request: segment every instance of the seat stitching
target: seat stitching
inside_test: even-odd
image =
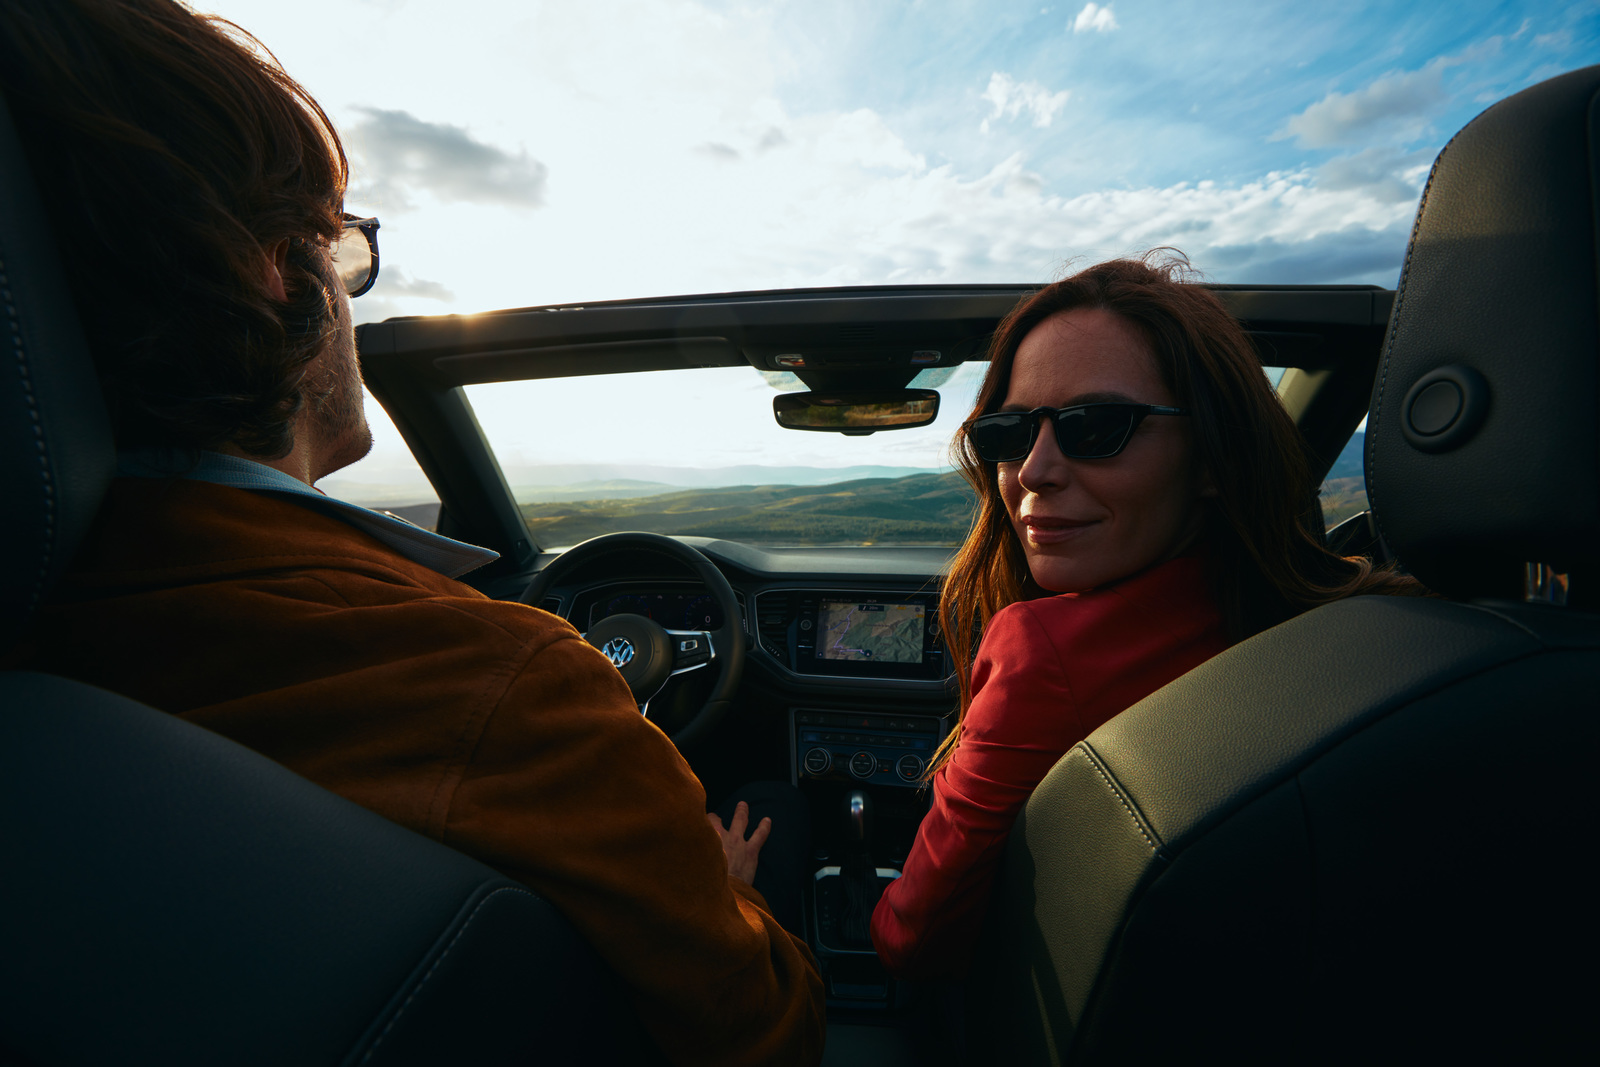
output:
[[[536,900],[541,899],[528,890],[509,886],[505,886],[491,892],[474,908],[450,942],[417,984],[373,1043],[360,1062],[364,1064],[369,1062],[387,1036],[444,961],[467,931],[476,915],[496,896],[502,893],[516,893],[526,895]]]
[[[43,553],[26,610],[30,614],[40,602],[53,554],[56,530],[56,512],[55,493],[48,460],[48,446],[35,396],[20,324],[4,258],[0,256],[0,299],[4,303],[12,348],[34,431],[38,453],[44,505]]]
[[[1551,640],[1526,623],[1491,606],[1479,603],[1463,602],[1457,602],[1461,607],[1488,615],[1517,628],[1539,643],[1546,649],[1559,646],[1553,646]]]
[[[1159,846],[1136,809],[1126,797],[1118,785],[1103,766],[1098,756],[1086,742],[1081,742],[1075,747],[1082,750],[1094,769],[1129,815],[1139,833],[1154,852],[1159,852]]]
[[[1375,397],[1371,406],[1372,421],[1381,423],[1381,411],[1391,360],[1392,347],[1399,329],[1409,275],[1416,249],[1416,242],[1429,201],[1431,190],[1446,155],[1459,135],[1459,131],[1441,150],[1435,161],[1419,200],[1419,205],[1408,244],[1389,324]],[[1385,539],[1382,516],[1377,504],[1376,478],[1377,469],[1375,443],[1370,453],[1372,457],[1366,477],[1369,509],[1377,526],[1380,539]]]

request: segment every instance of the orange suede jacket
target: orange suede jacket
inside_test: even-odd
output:
[[[249,746],[336,793],[474,857],[531,886],[562,910],[633,991],[638,1016],[670,1060],[698,1064],[814,1064],[821,1056],[825,1021],[822,986],[810,953],[769,915],[760,894],[729,876],[720,843],[707,823],[704,789],[666,735],[640,715],[620,674],[563,619],[520,604],[496,601],[407,559],[352,526],[284,499],[198,481],[121,478],[115,481],[92,534],[19,658],[26,666],[88,682],[173,713]]]

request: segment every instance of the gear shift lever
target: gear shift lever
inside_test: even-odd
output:
[[[870,920],[882,891],[871,856],[869,831],[871,804],[869,795],[864,790],[854,790],[847,796],[846,811],[848,830],[848,843],[840,871],[844,899],[840,920],[840,932],[846,947],[871,949]]]
[[[847,802],[852,842],[865,846],[867,841],[867,820],[870,809],[870,801],[864,792],[856,790],[849,795]]]

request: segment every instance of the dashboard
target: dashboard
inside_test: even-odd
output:
[[[831,1001],[877,1011],[896,1003],[896,988],[878,965],[869,940],[845,921],[850,888],[844,872],[859,870],[863,854],[880,880],[899,876],[932,797],[924,776],[952,724],[957,691],[938,621],[939,588],[950,549],[891,546],[855,548],[770,548],[720,540],[676,537],[699,552],[727,581],[733,604],[710,594],[715,575],[683,553],[641,541],[568,564],[557,583],[540,586],[541,606],[562,615],[584,632],[613,615],[643,615],[668,630],[713,632],[739,626],[746,648],[735,697],[714,728],[682,751],[709,798],[725,797],[746,783],[788,779],[808,814],[811,872],[802,879],[808,938],[823,968]],[[649,705],[649,718],[676,740],[684,723],[706,705],[717,674],[692,670],[671,678]]]
[[[794,674],[845,678],[941,681],[948,670],[939,628],[937,594],[851,587],[809,587],[765,588],[739,594],[745,631],[750,641]],[[696,583],[660,580],[601,583],[576,592],[565,615],[583,632],[609,616],[624,614],[642,615],[670,630],[719,630],[724,624],[723,612],[713,596]]]
[[[770,548],[720,540],[682,537],[721,570],[734,590],[748,647],[738,714],[770,724],[767,736],[786,750],[787,777],[797,784],[856,786],[866,783],[899,792],[919,789],[926,762],[942,737],[955,699],[955,687],[938,620],[938,584],[950,549],[885,546],[864,548]],[[670,630],[717,630],[725,624],[722,608],[704,586],[667,557],[642,554],[609,556],[602,565],[575,572],[546,604],[584,631],[613,614],[641,614]]]

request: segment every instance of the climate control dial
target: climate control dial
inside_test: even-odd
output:
[[[806,752],[803,762],[806,771],[813,776],[821,776],[827,773],[832,765],[832,755],[827,749],[820,747],[815,747]]]
[[[908,753],[900,757],[895,766],[896,773],[903,780],[907,782],[913,782],[918,780],[923,772],[925,764],[921,757]]]
[[[865,751],[858,751],[851,758],[849,765],[849,772],[858,779],[868,779],[877,769],[877,759],[872,753]]]

